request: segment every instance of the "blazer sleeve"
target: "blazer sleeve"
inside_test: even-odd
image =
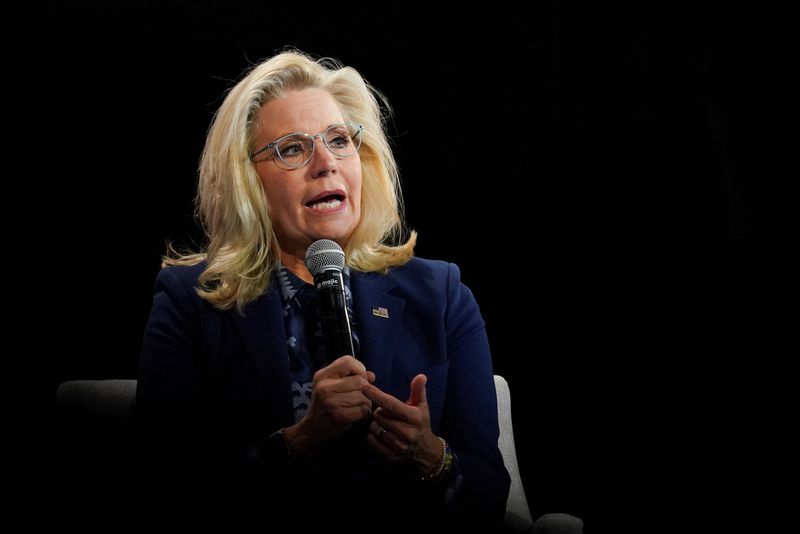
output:
[[[253,422],[225,401],[233,385],[224,386],[227,372],[213,363],[218,360],[220,330],[216,310],[195,293],[199,268],[166,268],[158,274],[151,313],[145,331],[138,375],[136,417],[139,430],[141,468],[138,474],[144,488],[141,497],[153,509],[146,513],[157,517],[183,521],[190,516],[205,529],[204,517],[222,518],[230,529],[232,517],[237,517],[236,524],[248,527],[263,519],[256,514],[264,512],[265,502],[274,510],[286,509],[284,501],[295,496],[290,493],[284,497],[287,479],[294,475],[285,463],[287,453],[281,435],[279,441],[268,438],[275,429],[268,425],[242,428]],[[270,414],[258,412],[266,421]],[[202,509],[204,514],[192,515]]]
[[[138,375],[136,417],[141,439],[140,444],[146,469],[151,467],[150,473],[169,480],[171,472],[177,478],[185,475],[182,471],[191,471],[189,465],[202,454],[197,447],[206,442],[200,434],[204,397],[202,393],[205,380],[201,355],[201,337],[200,299],[193,293],[193,289],[177,275],[174,268],[160,270],[157,277],[152,307],[144,335]]]
[[[459,462],[462,479],[457,505],[458,516],[495,525],[502,520],[510,484],[510,479],[498,447],[499,434],[496,393],[494,385],[492,361],[484,322],[473,294],[460,280],[460,270],[451,263],[449,267],[445,316],[446,339],[449,364],[446,396],[440,434],[447,439]]]

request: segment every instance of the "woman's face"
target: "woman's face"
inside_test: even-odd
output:
[[[301,259],[310,244],[321,238],[332,239],[344,247],[360,220],[362,172],[359,154],[342,158],[333,154],[318,136],[312,158],[308,164],[300,168],[288,168],[276,157],[271,157],[272,149],[266,152],[263,157],[256,156],[254,164],[269,200],[273,221],[281,250]],[[325,131],[330,125],[344,123],[344,118],[334,98],[326,90],[310,88],[288,92],[284,97],[272,100],[262,106],[257,116],[256,142],[254,146],[260,148],[290,133],[305,132],[313,135]]]

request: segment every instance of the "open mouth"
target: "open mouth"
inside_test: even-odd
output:
[[[305,204],[309,208],[317,210],[335,209],[341,205],[345,198],[344,194],[337,192],[332,193],[325,193],[311,200]]]

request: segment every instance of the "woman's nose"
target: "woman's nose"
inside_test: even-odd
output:
[[[336,156],[328,149],[321,137],[320,138],[314,140],[315,144],[315,147],[310,164],[312,167],[312,177],[317,178],[323,177],[336,172]]]

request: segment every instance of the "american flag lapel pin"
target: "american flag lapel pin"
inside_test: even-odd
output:
[[[372,310],[372,314],[375,316],[388,319],[389,317],[389,312],[387,308],[383,307],[373,307]]]

